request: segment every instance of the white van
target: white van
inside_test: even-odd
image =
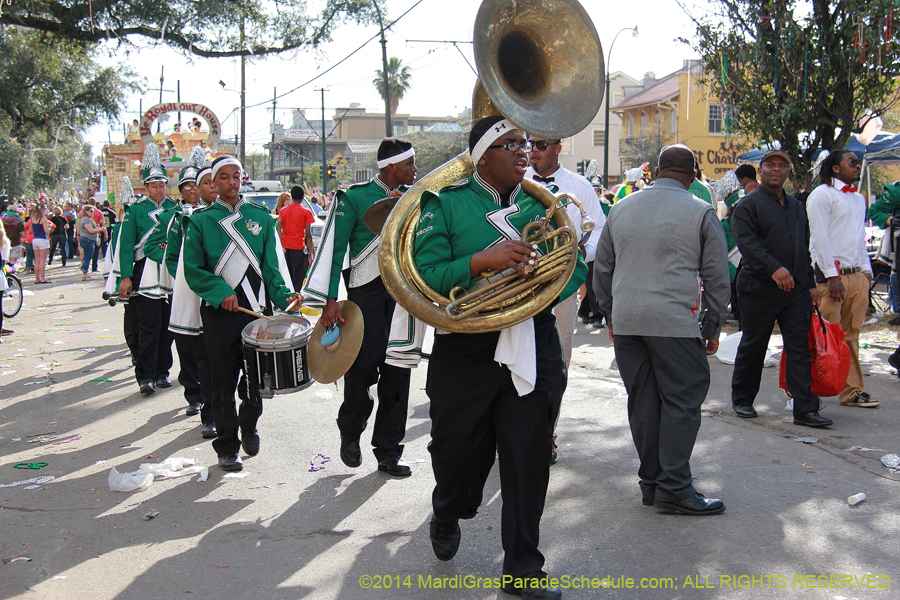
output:
[[[284,191],[280,181],[272,180],[253,180],[252,182],[255,192],[280,192]]]

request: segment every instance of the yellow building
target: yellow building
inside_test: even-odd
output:
[[[658,80],[653,73],[647,73],[640,85],[623,88],[625,99],[610,109],[621,118],[623,131],[620,146],[620,158],[622,171],[638,166],[646,160],[655,166],[659,149],[667,144],[682,143],[695,151],[702,174],[710,179],[719,179],[727,171],[736,168],[738,156],[752,147],[744,137],[736,134],[731,128],[727,107],[716,99],[699,80],[701,66],[698,60],[685,60],[683,68]]]

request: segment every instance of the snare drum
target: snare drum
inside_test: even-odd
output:
[[[280,315],[273,320],[257,319],[246,325],[242,332],[243,352],[246,371],[250,381],[258,386],[261,397],[272,398],[274,394],[287,394],[305,389],[315,382],[310,376],[307,361],[307,345],[314,327],[305,318],[291,315]]]

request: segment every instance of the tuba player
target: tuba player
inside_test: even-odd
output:
[[[529,319],[497,333],[436,333],[426,383],[432,422],[430,449],[436,485],[432,496],[434,517],[429,528],[433,549],[439,560],[451,560],[460,546],[459,519],[473,519],[481,502],[485,481],[492,467],[495,455],[499,455],[502,503],[503,591],[528,598],[560,598],[559,590],[548,585],[543,556],[538,549],[539,527],[549,481],[548,448],[567,378],[560,338],[550,307]],[[464,182],[423,194],[415,247],[416,265],[426,283],[445,297],[455,285],[468,287],[482,271],[514,269],[524,275],[523,265],[536,260],[538,249],[520,240],[522,227],[545,216],[545,205],[521,190],[528,162],[526,154],[530,147],[524,132],[503,117],[486,117],[475,124],[469,136],[469,146],[476,172]],[[568,298],[585,281],[586,267],[581,258],[560,299]]]

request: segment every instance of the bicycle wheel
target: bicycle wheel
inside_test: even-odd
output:
[[[3,314],[6,318],[11,318],[16,316],[21,309],[23,302],[23,290],[21,282],[17,277],[11,274],[6,274],[7,284],[7,288],[3,293],[3,304],[2,308]]]

